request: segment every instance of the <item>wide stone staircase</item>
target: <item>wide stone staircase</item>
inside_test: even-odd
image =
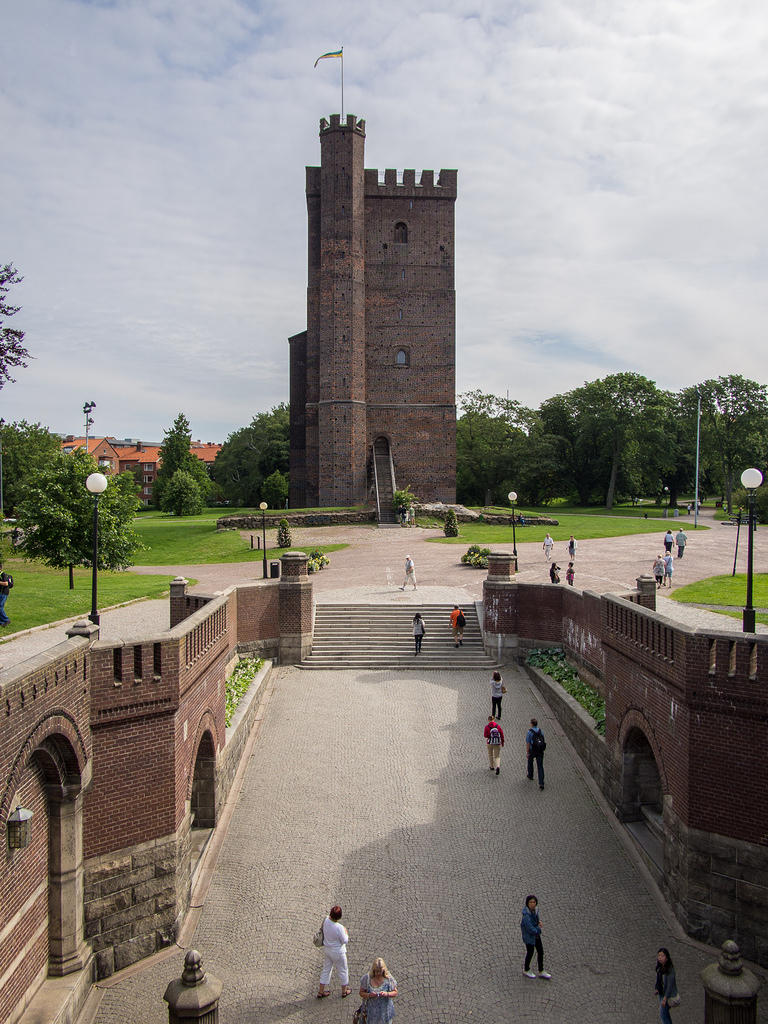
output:
[[[497,663],[484,653],[480,626],[474,603],[462,607],[466,620],[462,647],[455,648],[450,625],[451,604],[401,605],[361,605],[318,603],[316,607],[312,653],[300,664],[305,669],[403,669],[492,669]],[[412,630],[412,619],[417,610],[422,614],[426,628],[421,653],[415,657]]]

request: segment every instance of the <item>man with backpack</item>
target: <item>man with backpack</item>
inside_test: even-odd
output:
[[[491,714],[484,730],[484,735],[488,751],[489,769],[499,776],[500,770],[500,751],[504,744],[504,734],[502,729]]]
[[[0,627],[5,627],[11,622],[5,611],[5,606],[10,590],[13,586],[13,579],[11,575],[2,570],[2,564],[0,561]]]
[[[544,790],[544,780],[543,757],[546,748],[546,744],[542,730],[538,726],[537,719],[533,718],[530,721],[530,727],[525,737],[527,756],[527,776],[529,780],[533,780],[533,764],[535,759],[537,768],[539,788]]]
[[[453,634],[455,648],[463,644],[463,633],[466,623],[465,617],[459,606],[455,605],[450,616],[450,620]]]

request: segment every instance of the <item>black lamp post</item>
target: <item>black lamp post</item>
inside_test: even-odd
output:
[[[748,546],[746,603],[743,612],[743,632],[755,633],[755,611],[753,605],[753,544],[754,522],[754,490],[762,484],[763,478],[762,473],[753,467],[744,471],[741,476],[741,482],[748,493]]]
[[[265,524],[265,514],[268,507],[267,503],[262,501],[259,506],[262,513],[262,536],[263,558],[263,578],[267,580],[267,564],[266,547]]]
[[[100,619],[97,608],[97,584],[98,562],[98,504],[99,496],[106,490],[108,483],[107,478],[102,474],[97,472],[89,475],[85,482],[87,490],[92,494],[94,499],[93,514],[92,583],[92,605],[89,619],[94,625],[99,625]]]
[[[508,494],[508,500],[510,501],[512,508],[513,543],[513,555],[515,563],[515,574],[518,570],[518,562],[516,546],[515,517],[515,502],[517,498],[517,493],[511,490]]]

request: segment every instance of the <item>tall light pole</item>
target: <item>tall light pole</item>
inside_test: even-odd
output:
[[[701,408],[701,392],[697,391],[698,400],[697,405],[696,449],[695,472],[695,487],[694,510],[694,527],[696,530],[698,523],[699,491],[699,470],[700,448],[700,430]]]
[[[265,514],[268,507],[267,503],[262,501],[259,506],[262,513],[262,536],[263,558],[263,578],[267,580],[267,563],[266,548],[265,525]]]
[[[0,524],[4,523],[4,512],[3,489],[3,462],[2,439],[2,432],[5,422],[3,418],[0,418]]]
[[[88,451],[89,428],[93,425],[94,422],[90,415],[91,411],[96,407],[96,403],[92,401],[84,403],[83,410],[85,418],[85,449],[87,453]]]
[[[755,611],[752,603],[753,599],[753,543],[754,521],[754,490],[762,484],[763,478],[762,474],[757,468],[748,468],[741,474],[741,482],[748,493],[748,546],[746,603],[743,613],[743,632],[755,633]]]
[[[513,543],[513,554],[515,565],[515,574],[518,570],[518,560],[516,546],[515,519],[515,504],[517,497],[517,493],[511,490],[508,494],[508,500],[510,501],[512,508]]]
[[[87,490],[92,494],[94,499],[93,514],[93,528],[92,569],[92,605],[89,619],[94,625],[99,625],[100,619],[97,608],[97,584],[98,562],[98,503],[99,497],[106,489],[108,485],[107,479],[103,474],[96,472],[89,475],[85,482]]]

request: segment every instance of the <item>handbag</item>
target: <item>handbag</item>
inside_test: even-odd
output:
[[[367,1006],[364,1001],[353,1014],[353,1024],[364,1024],[367,1020]]]
[[[667,1006],[672,1007],[678,1007],[681,1003],[681,998],[679,994],[675,995],[667,998]]]
[[[313,944],[317,947],[321,947],[324,946],[324,933],[323,929],[324,923],[324,918],[319,930],[313,934],[312,939]]]
[[[502,686],[501,690],[502,694],[505,694],[507,692],[507,688],[504,686]]]

